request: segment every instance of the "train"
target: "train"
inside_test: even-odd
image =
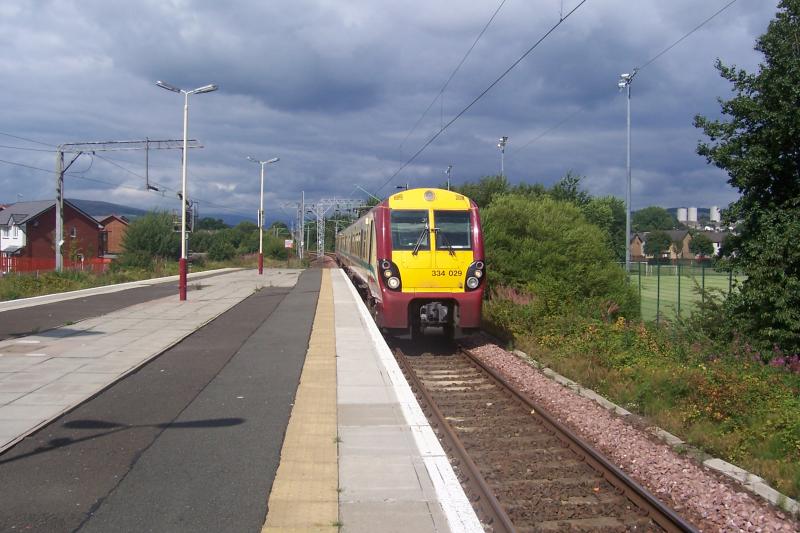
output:
[[[453,338],[458,330],[467,335],[480,327],[482,304],[486,279],[486,270],[482,232],[478,207],[471,199],[457,192],[435,188],[416,188],[401,191],[386,198],[336,235],[335,260],[347,273],[361,293],[377,325],[385,334],[394,335],[410,334],[414,338],[423,335],[428,328],[441,328],[444,335]]]

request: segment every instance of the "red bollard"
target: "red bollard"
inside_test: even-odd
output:
[[[185,258],[179,258],[179,298],[181,301],[185,301],[187,296],[187,264]]]
[[[263,275],[263,253],[259,253],[258,264],[258,271],[259,275]]]

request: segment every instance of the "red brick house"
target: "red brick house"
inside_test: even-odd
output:
[[[122,253],[122,241],[128,227],[129,223],[128,219],[123,216],[112,215],[94,217],[103,227],[101,237],[104,243],[102,247],[105,254],[116,255]]]
[[[51,260],[55,263],[55,200],[20,202],[10,205],[0,212],[0,251],[6,257],[11,256],[36,260]],[[101,236],[102,226],[91,216],[65,200],[63,214],[64,223],[62,252],[65,262],[74,262],[83,259],[88,260],[101,257],[104,253]]]

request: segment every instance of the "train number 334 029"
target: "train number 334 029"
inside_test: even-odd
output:
[[[442,277],[446,276],[461,277],[463,274],[462,270],[452,270],[436,269],[432,269],[432,277]]]

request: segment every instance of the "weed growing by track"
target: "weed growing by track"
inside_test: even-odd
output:
[[[703,315],[695,315],[695,319],[656,326],[619,317],[614,321],[591,319],[581,315],[543,317],[534,315],[523,294],[512,298],[496,298],[485,305],[485,317],[491,328],[502,334],[531,356],[562,374],[592,389],[698,447],[762,476],[778,490],[794,498],[800,497],[800,358],[775,351],[759,352],[743,340],[735,339],[725,342],[715,342],[700,332],[697,323]]]

